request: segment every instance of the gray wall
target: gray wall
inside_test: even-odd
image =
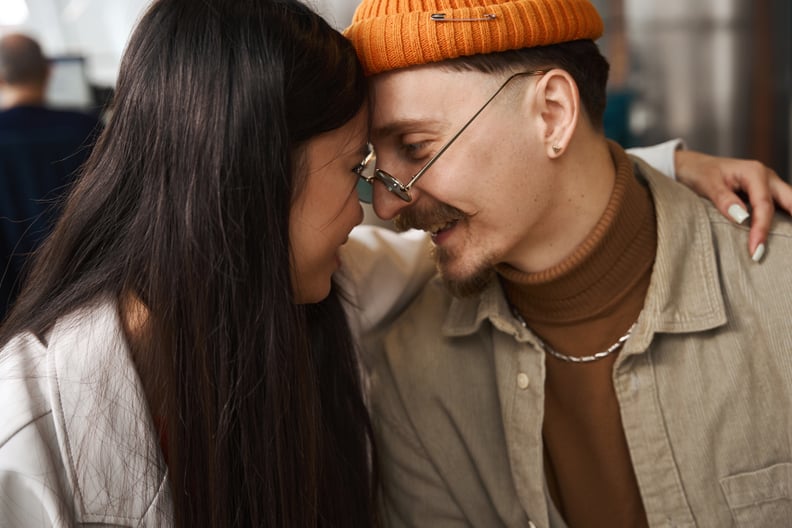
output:
[[[624,0],[624,28],[629,54],[629,73],[626,85],[635,93],[630,118],[632,132],[639,143],[648,143],[671,137],[683,137],[691,147],[716,154],[759,159],[774,168],[787,180],[790,176],[790,123],[792,116],[790,100],[792,68],[791,52],[792,9],[788,0],[665,0],[661,2],[642,0]]]

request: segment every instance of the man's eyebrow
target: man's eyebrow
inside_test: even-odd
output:
[[[388,137],[426,128],[443,123],[439,120],[431,119],[405,118],[390,122],[382,126],[371,128],[371,138],[381,138]]]

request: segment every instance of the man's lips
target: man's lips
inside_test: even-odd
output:
[[[430,227],[430,229],[425,230],[431,234],[431,239],[435,245],[441,245],[444,241],[453,231],[458,224],[460,220],[453,220],[442,224],[436,224]]]
[[[437,235],[454,227],[457,223],[458,219],[453,220],[449,220],[441,223],[437,223],[427,226],[420,227],[425,231],[430,233],[433,237]]]

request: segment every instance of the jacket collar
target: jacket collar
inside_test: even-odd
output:
[[[657,219],[658,239],[657,253],[646,301],[632,336],[625,346],[625,354],[645,349],[655,333],[684,333],[708,330],[726,324],[726,310],[720,285],[716,254],[711,231],[707,205],[690,191],[661,174],[639,159],[633,158],[637,176],[647,184],[653,197]],[[477,298],[453,299],[442,327],[443,334],[449,337],[469,335],[476,332],[483,321],[488,319],[499,330],[513,335],[520,341],[533,341],[531,332],[525,332],[513,316],[503,294],[499,281],[494,280]]]
[[[48,365],[53,414],[61,454],[74,495],[75,514],[81,523],[136,524],[150,519],[170,518],[171,506],[165,466],[151,417],[122,329],[115,302],[103,300],[59,320],[48,336]]]

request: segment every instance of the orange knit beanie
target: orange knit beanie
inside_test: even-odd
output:
[[[354,45],[367,75],[464,56],[547,45],[581,39],[596,39],[603,33],[603,23],[594,6],[587,0],[362,0],[354,15],[352,23],[344,32]]]

